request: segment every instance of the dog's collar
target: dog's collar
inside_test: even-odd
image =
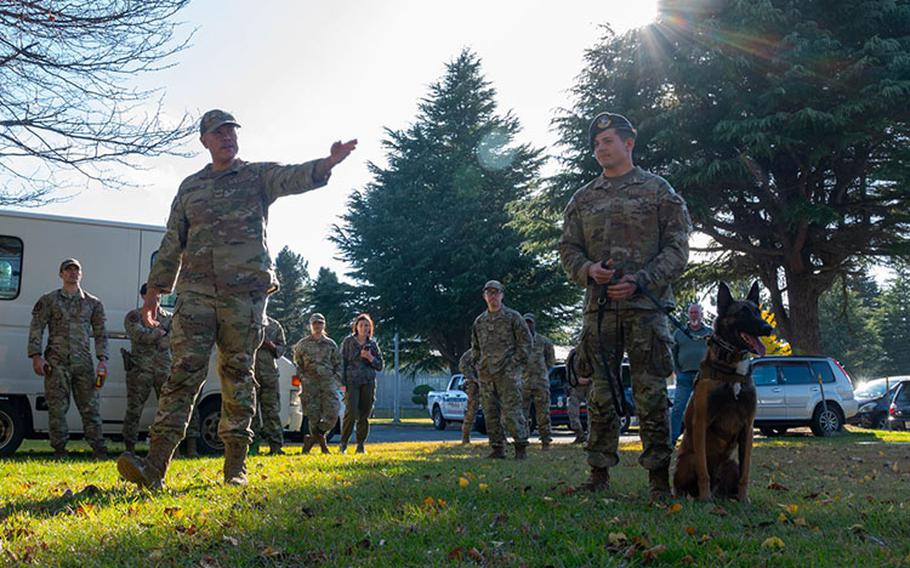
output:
[[[715,347],[715,354],[716,358],[725,363],[734,367],[740,361],[748,357],[749,351],[745,349],[741,349],[717,336],[716,334],[712,334],[708,340],[709,347]]]

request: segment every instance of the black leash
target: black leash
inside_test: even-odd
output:
[[[615,409],[619,418],[625,416],[627,412],[623,386],[621,382],[621,370],[623,346],[622,328],[619,315],[618,302],[614,303],[616,321],[614,351],[614,362],[616,369],[611,366],[603,341],[602,330],[603,319],[606,311],[608,283],[601,286],[601,292],[598,302],[597,327],[598,343],[602,361],[606,374],[607,382],[609,383]],[[613,280],[618,280],[615,275]]]

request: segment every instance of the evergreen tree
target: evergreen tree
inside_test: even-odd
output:
[[[475,317],[485,309],[481,291],[486,280],[499,279],[506,287],[505,303],[519,311],[535,311],[543,333],[560,319],[562,306],[576,299],[576,293],[560,270],[554,254],[538,255],[523,248],[521,236],[510,224],[509,204],[529,197],[540,174],[542,151],[514,141],[521,127],[512,113],[496,114],[495,91],[481,73],[481,59],[467,49],[446,66],[445,75],[430,87],[429,95],[419,103],[416,121],[404,130],[386,130],[387,166],[369,164],[374,181],[351,197],[342,223],[333,238],[383,318],[386,329],[397,327],[405,338],[427,342],[427,353],[435,352],[452,370],[470,343],[470,328]]]
[[[832,287],[821,296],[819,304],[819,316],[822,346],[822,353],[836,358],[855,376],[868,379],[876,377],[882,369],[884,353],[879,328],[876,324],[876,310],[868,304],[873,300],[861,294],[870,286],[870,281],[861,275],[847,278],[839,278]],[[878,288],[872,280],[871,287]]]
[[[309,333],[308,324],[308,318],[311,308],[312,286],[308,272],[308,262],[300,255],[295,253],[286,246],[278,253],[275,261],[276,271],[280,286],[278,291],[269,297],[268,308],[268,314],[280,322],[284,328],[287,336],[288,345],[292,345]]]
[[[878,317],[878,324],[885,356],[882,373],[888,375],[910,375],[910,316],[910,270],[905,269],[899,272],[897,277],[891,282],[881,297],[881,305]]]
[[[307,323],[310,313],[317,312],[323,314],[327,320],[326,333],[340,345],[343,339],[351,333],[351,323],[359,311],[356,307],[354,286],[339,281],[337,275],[330,269],[323,267],[319,271],[312,288],[312,310],[307,315]]]
[[[586,54],[587,64],[573,90],[575,105],[554,120],[563,144],[561,171],[531,207],[526,226],[541,229],[528,236],[538,248],[553,247],[558,228],[543,221],[557,217],[573,192],[600,172],[588,146],[587,125],[600,110],[624,113],[639,127],[636,154],[638,164],[667,178],[686,199],[698,230],[710,237],[728,278],[758,275],[767,289],[780,331],[798,353],[821,351],[817,300],[838,275],[855,269],[867,258],[910,253],[910,195],[907,164],[910,157],[910,107],[905,103],[910,90],[910,5],[907,1],[857,3],[845,0],[663,0],[657,23],[619,36],[606,28],[603,40]]]

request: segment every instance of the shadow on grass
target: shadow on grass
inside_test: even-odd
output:
[[[622,449],[620,465],[612,470],[612,491],[593,495],[574,490],[587,474],[584,453],[576,447],[557,447],[547,453],[533,450],[526,462],[486,460],[487,446],[404,444],[377,445],[368,455],[259,457],[250,459],[250,487],[228,488],[199,481],[199,470],[220,470],[221,459],[203,460],[169,476],[173,489],[153,496],[116,483],[113,488],[79,498],[78,504],[89,503],[108,516],[97,520],[60,515],[77,500],[58,498],[3,505],[42,518],[57,515],[75,531],[88,528],[89,538],[65,538],[33,553],[36,562],[66,565],[134,565],[140,560],[162,565],[264,566],[316,564],[337,565],[430,565],[472,563],[491,565],[616,565],[626,560],[610,546],[609,533],[667,546],[663,562],[680,562],[687,554],[700,563],[718,562],[713,546],[753,554],[742,558],[743,565],[755,564],[757,542],[793,529],[778,520],[782,501],[807,503],[844,490],[836,481],[822,480],[798,463],[782,469],[777,464],[793,452],[770,445],[756,449],[751,504],[682,502],[680,511],[647,504],[647,474],[637,463],[638,451]],[[856,509],[834,503],[825,508],[824,526],[846,528],[858,522]],[[769,470],[788,477],[786,491],[768,488],[764,479]],[[137,519],[122,512],[126,502],[146,507]],[[829,440],[818,439],[804,458],[808,466],[815,450],[824,452]],[[866,555],[875,545],[850,542]],[[788,535],[788,545],[800,552],[802,545]],[[808,543],[818,539],[806,529],[804,539]],[[703,536],[712,542],[711,548],[698,542]]]

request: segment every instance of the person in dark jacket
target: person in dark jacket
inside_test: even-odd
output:
[[[365,453],[364,445],[369,432],[369,418],[372,413],[375,400],[376,384],[376,373],[383,369],[383,361],[381,352],[374,338],[374,323],[368,314],[362,313],[355,318],[352,325],[352,334],[344,339],[341,348],[343,370],[342,374],[345,391],[345,404],[339,452],[345,454],[349,439],[356,426],[357,453]]]

